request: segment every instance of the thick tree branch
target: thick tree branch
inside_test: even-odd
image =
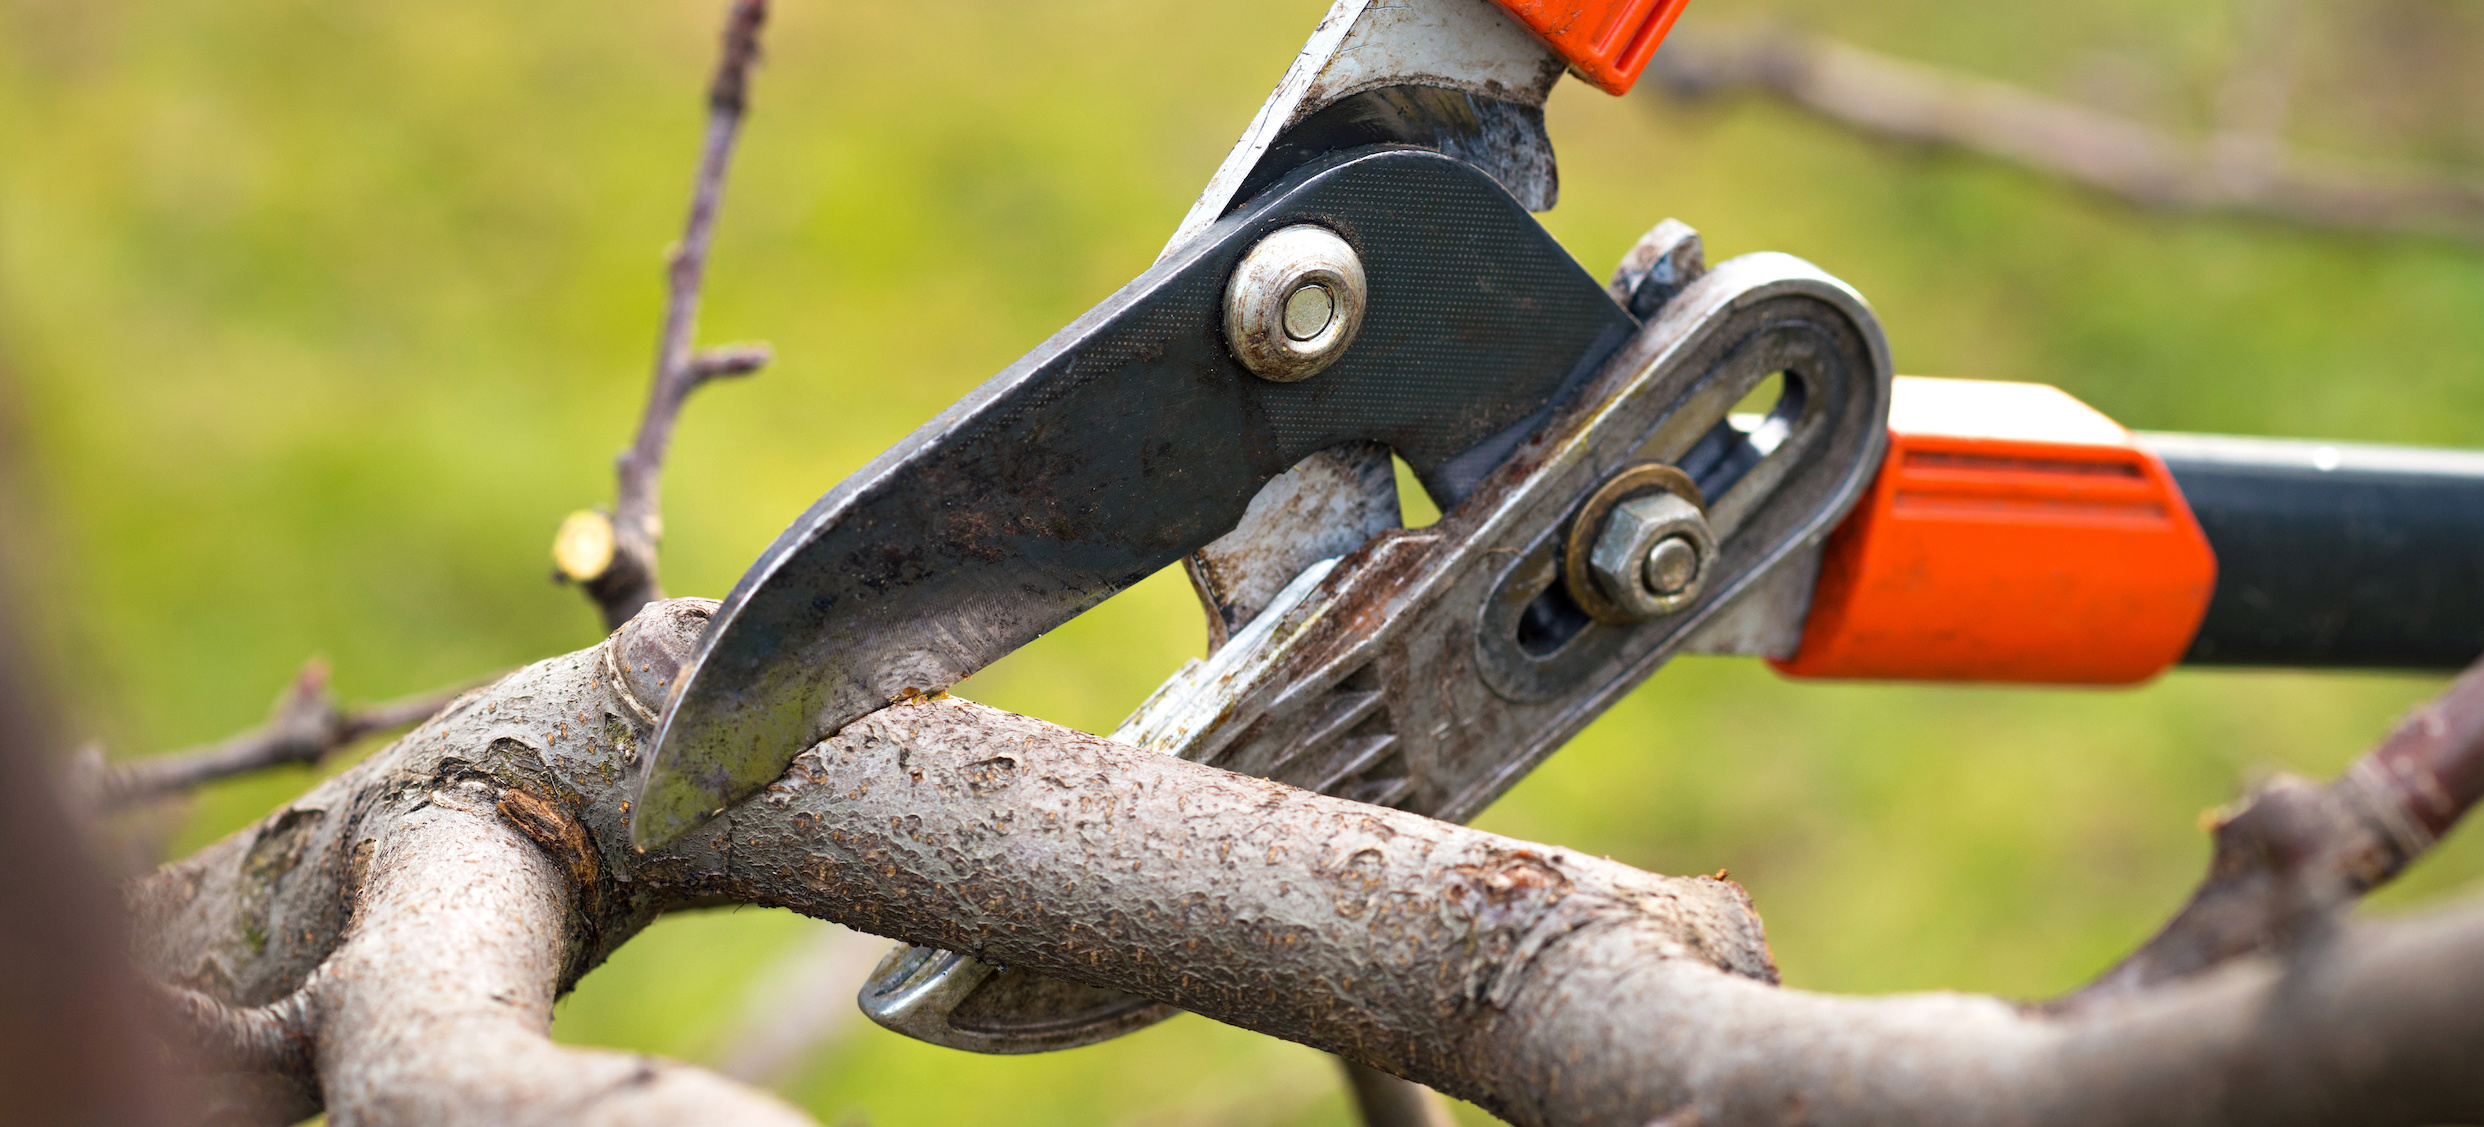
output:
[[[694,391],[710,380],[753,373],[771,358],[765,344],[741,344],[699,352],[694,346],[703,281],[732,152],[748,105],[749,74],[760,55],[759,39],[768,11],[767,0],[734,0],[725,24],[719,57],[708,93],[708,121],[682,238],[673,248],[667,265],[667,295],[649,395],[633,444],[617,460],[617,496],[612,512],[583,511],[569,517],[555,537],[556,577],[580,584],[601,610],[608,629],[617,628],[646,604],[663,597],[658,570],[658,546],[662,537],[660,475],[681,409]]]
[[[102,812],[179,793],[227,777],[290,764],[312,764],[371,735],[415,725],[435,714],[472,685],[351,709],[341,708],[329,691],[330,671],[323,660],[310,660],[274,705],[265,725],[213,744],[115,765],[103,764],[99,751],[90,749],[76,769],[71,789],[84,792],[87,807]]]
[[[133,896],[153,973],[237,1006],[291,995],[322,965],[319,1087],[340,1107],[348,1086],[439,1069],[493,1080],[443,1086],[423,1114],[448,1119],[535,1113],[495,1101],[504,1057],[539,1071],[572,1066],[530,1047],[550,997],[666,907],[727,901],[781,905],[887,936],[1157,998],[1229,1023],[1313,1045],[1477,1102],[1520,1125],[1688,1123],[2428,1123],[2484,1116],[2484,908],[2391,925],[2338,925],[2299,945],[2063,1012],[1953,994],[1846,999],[1777,988],[1756,915],[1731,883],[1650,875],[1611,862],[1238,776],[949,698],[884,709],[803,754],[786,777],[682,842],[642,855],[627,847],[626,798],[651,731],[643,718],[695,643],[712,604],[681,599],[653,606],[603,646],[526,668],[241,834],[140,883]],[[493,1061],[450,1060],[481,1044]]]
[[[2199,141],[1999,82],[1944,71],[1835,42],[1784,32],[1708,39],[1677,32],[1653,60],[1648,89],[1690,99],[1745,88],[1766,92],[1866,133],[1910,142],[1951,146],[2005,160],[2146,206],[2253,213],[2323,226],[2389,233],[2437,234],[2484,240],[2484,186],[2414,170],[2363,168],[2285,149],[2268,131],[2283,108],[2282,91],[2273,96],[2253,85],[2232,98],[2231,130]]]

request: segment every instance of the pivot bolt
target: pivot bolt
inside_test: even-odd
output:
[[[1632,620],[1646,620],[1685,610],[1696,598],[1717,548],[1700,508],[1669,490],[1622,501],[1607,517],[1589,555],[1589,567],[1598,588],[1614,607]]]
[[[1229,278],[1225,294],[1225,327],[1230,350],[1248,371],[1275,382],[1295,382],[1316,374],[1340,358],[1358,331],[1367,292],[1364,270],[1353,248],[1335,233],[1316,225],[1298,224],[1271,233],[1248,251]]]
[[[1659,541],[1648,553],[1644,568],[1645,582],[1650,589],[1660,596],[1675,596],[1684,593],[1697,578],[1701,561],[1698,549],[1685,536],[1673,535]]]

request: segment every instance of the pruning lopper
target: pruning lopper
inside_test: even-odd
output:
[[[2051,387],[1894,378],[1883,332],[1860,294],[1806,261],[1766,252],[1707,266],[1695,231],[1661,222],[1599,284],[1528,214],[1554,206],[1558,183],[1542,105],[1565,72],[1614,95],[1629,89],[1688,0],[1337,0],[1150,269],[827,493],[774,542],[730,593],[673,688],[631,817],[639,845],[670,841],[778,777],[799,751],[888,703],[942,690],[1150,574],[1183,561],[1208,610],[1213,651],[1170,677],[1113,738],[1352,799],[1459,821],[1472,816],[1630,689],[1678,653],[1759,655],[1794,677],[2131,684],[2178,662],[2448,668],[2484,650],[2484,454],[2133,432]],[[964,954],[898,947],[860,997],[880,1023],[937,1044],[1009,1054],[1085,1045],[1172,1013],[1147,999],[986,965]],[[1392,457],[1404,460],[1444,516],[1426,528],[1402,528]]]

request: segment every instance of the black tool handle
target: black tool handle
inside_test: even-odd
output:
[[[2209,609],[2184,661],[2195,664],[2440,669],[2461,668],[2484,654],[2484,453],[2220,436],[2143,433],[2139,441],[2166,462],[2217,556],[2218,576]]]

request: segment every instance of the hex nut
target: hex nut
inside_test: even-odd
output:
[[[1598,535],[1588,561],[1596,584],[1615,606],[1637,620],[1651,619],[1686,609],[1697,597],[1706,573],[1716,554],[1716,544],[1699,507],[1673,492],[1658,492],[1628,500],[1614,508]],[[1661,589],[1657,583],[1669,584],[1673,590]]]
[[[1296,382],[1318,373],[1341,357],[1358,332],[1367,296],[1366,279],[1360,259],[1342,237],[1317,225],[1297,224],[1269,234],[1247,252],[1230,277],[1225,291],[1225,324],[1228,346],[1237,360],[1251,373],[1276,382]]]

